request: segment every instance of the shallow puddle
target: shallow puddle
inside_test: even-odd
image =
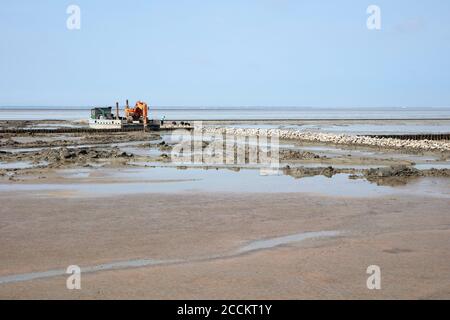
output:
[[[150,259],[140,259],[136,260],[122,261],[81,268],[81,273],[90,273],[94,272],[111,270],[142,267],[150,266],[167,263],[173,262],[175,261],[162,261]],[[19,282],[48,278],[59,276],[68,275],[64,269],[57,269],[41,272],[36,272],[14,275],[0,277],[0,285],[3,284]]]
[[[48,164],[47,162],[32,163],[31,161],[18,161],[16,162],[0,162],[0,169],[27,169],[36,167],[40,166],[44,166]]]
[[[305,177],[296,179],[290,176],[284,175],[279,170],[251,169],[180,169],[169,167],[124,169],[120,170],[97,169],[95,172],[101,175],[93,182],[79,177],[71,183],[44,183],[34,184],[16,183],[0,184],[0,192],[25,191],[34,191],[41,196],[57,196],[56,191],[69,191],[70,196],[79,197],[104,197],[120,195],[152,193],[190,193],[194,192],[263,193],[298,193],[345,197],[365,197],[397,195],[403,194],[430,195],[438,197],[449,197],[449,179],[435,178],[420,178],[415,182],[402,187],[380,186],[362,179],[349,179],[348,174],[339,174],[329,178],[322,176]],[[105,182],[113,180],[113,183]],[[85,175],[87,171],[82,171]]]
[[[307,239],[318,238],[330,237],[334,237],[339,235],[339,231],[321,231],[317,232],[311,232],[301,233],[280,237],[263,240],[254,241],[243,247],[238,250],[239,253],[244,253],[257,250],[267,249],[279,246],[302,241]]]
[[[298,150],[304,150],[309,151],[332,158],[336,156],[346,156],[350,155],[354,157],[362,157],[382,159],[388,160],[392,159],[397,160],[407,160],[417,162],[433,161],[438,159],[438,156],[428,155],[419,155],[403,153],[390,152],[362,150],[358,150],[353,148],[347,148],[344,146],[297,146],[293,148],[286,147],[289,149]]]
[[[415,168],[420,170],[437,169],[450,169],[450,162],[446,162],[448,163],[425,163],[417,164],[414,166]]]

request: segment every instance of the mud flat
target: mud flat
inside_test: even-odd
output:
[[[446,148],[432,146],[430,141],[416,149],[398,145],[391,141],[386,147],[367,140],[349,142],[352,136],[286,133],[280,144],[280,167],[269,174],[261,168],[241,164],[207,163],[180,164],[172,159],[171,154],[178,140],[168,132],[155,133],[132,132],[108,134],[29,134],[0,136],[0,298],[9,299],[43,298],[92,299],[96,298],[245,299],[351,299],[450,298],[450,245],[450,198],[449,159]],[[67,290],[65,269],[74,263],[82,268],[82,290]],[[382,273],[382,290],[367,290],[367,267],[374,264],[380,266]],[[201,145],[202,151],[211,152],[215,140],[203,139]],[[223,128],[207,128],[209,134],[222,133]],[[49,123],[43,122],[39,125],[68,125],[57,121]],[[22,126],[34,126],[36,122],[23,122]],[[249,135],[247,129],[233,133]],[[19,125],[8,123],[5,127]]]
[[[158,133],[135,132],[87,134],[40,134],[36,133],[18,134],[3,134],[0,138],[0,181],[18,182],[36,180],[44,184],[46,177],[51,177],[53,169],[97,167],[131,167],[140,163],[152,166],[178,166],[177,155],[172,153],[174,145],[179,142],[174,134],[162,131]],[[334,152],[338,149],[325,149],[323,141],[312,142],[299,139],[285,139],[280,142],[279,153],[281,173],[297,178],[319,175],[330,177],[336,174],[344,173],[353,175],[353,178],[361,178],[382,184],[395,179],[389,179],[387,171],[375,181],[374,174],[369,174],[367,170],[380,168],[395,168],[402,167],[409,168],[409,173],[400,175],[393,169],[391,176],[396,176],[396,180],[406,183],[416,177],[436,176],[447,177],[450,165],[448,152],[434,149],[418,150],[403,148],[394,148],[395,153],[386,152],[393,149],[354,144],[343,144],[335,143],[331,145],[341,147],[340,152]],[[246,164],[200,163],[195,167],[214,168],[226,168],[237,170],[247,168]],[[201,142],[202,150],[205,154],[214,152],[215,144],[222,144],[222,140],[216,141],[210,140],[206,134]],[[265,132],[237,129],[232,131],[233,134],[257,134]],[[230,152],[245,151],[246,145],[236,145]],[[205,127],[206,132],[223,132],[224,128],[212,129]],[[422,170],[414,170],[415,165],[428,169]],[[368,152],[363,149],[373,147]]]
[[[286,298],[351,299],[450,298],[449,267],[450,252],[448,241],[450,236],[449,199],[411,196],[388,196],[372,198],[333,197],[277,193],[247,194],[227,193],[151,194],[88,198],[40,197],[38,192],[1,192],[0,197],[2,204],[0,245],[0,297],[6,299],[44,298],[69,299],[159,298],[182,299],[213,298]],[[75,263],[84,269],[81,290],[67,290],[64,270]],[[382,272],[382,290],[368,290],[366,268],[373,264],[380,265]]]

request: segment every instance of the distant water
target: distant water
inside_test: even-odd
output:
[[[302,107],[156,107],[154,108],[150,107],[150,117],[158,119],[165,115],[166,120],[248,120],[258,119],[260,120],[277,119],[355,119],[450,119],[450,107],[406,108],[324,108]],[[0,120],[74,120],[87,119],[90,114],[90,107],[0,107]]]

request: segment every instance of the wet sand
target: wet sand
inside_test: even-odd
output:
[[[376,198],[327,197],[301,194],[156,194],[87,199],[41,198],[19,193],[1,193],[2,213],[0,217],[2,266],[0,277],[52,270],[62,270],[73,264],[84,267],[138,259],[148,259],[178,262],[135,268],[127,268],[82,274],[82,290],[69,291],[65,288],[66,275],[0,285],[0,298],[88,298],[161,298],[178,299],[219,298],[278,299],[317,298],[322,299],[375,298],[450,298],[450,248],[449,244],[450,232],[449,199],[421,197],[391,196]],[[373,264],[380,265],[382,272],[382,290],[374,291],[366,289],[366,268]],[[339,233],[328,236],[286,240],[285,236],[324,231]],[[270,245],[239,252],[256,241],[274,239],[275,247]]]
[[[290,141],[282,141],[280,148],[281,169],[272,175],[252,166],[217,164],[180,165],[171,161],[169,156],[176,141],[169,131],[157,133],[77,134],[60,134],[2,135],[0,142],[0,299],[114,299],[118,298],[155,299],[300,299],[307,298],[330,299],[411,299],[450,298],[450,171],[449,154],[445,152],[423,152]],[[64,272],[69,265],[79,265],[82,270],[82,290],[67,290]],[[379,265],[382,273],[382,290],[368,290],[366,269],[369,265]],[[52,122],[47,125],[69,125],[64,122]],[[205,151],[212,142],[204,140]],[[35,122],[24,122],[22,126],[32,126]]]

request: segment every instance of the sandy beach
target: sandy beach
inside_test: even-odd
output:
[[[275,175],[266,175],[258,167],[242,164],[204,164],[180,165],[171,158],[178,139],[170,131],[134,132],[107,134],[43,134],[3,135],[0,140],[0,198],[2,203],[0,219],[0,297],[6,299],[118,299],[310,299],[411,299],[450,298],[449,238],[450,218],[448,209],[450,204],[449,153],[444,150],[417,150],[345,145],[291,139],[280,141],[280,167]],[[65,269],[70,265],[79,265],[82,270],[82,290],[67,290]],[[379,265],[382,273],[382,290],[368,290],[366,268],[371,265]],[[215,142],[205,136],[201,142],[204,151]],[[21,125],[9,122],[2,127]]]
[[[283,194],[161,194],[112,198],[68,199],[61,195],[52,198],[20,194],[9,195],[2,193],[2,203],[6,204],[1,217],[2,233],[2,268],[0,277],[59,269],[75,264],[85,267],[120,261],[133,261],[143,259],[154,259],[162,262],[154,266],[138,267],[126,266],[115,269],[82,274],[82,290],[69,291],[65,287],[66,275],[0,285],[0,298],[89,299],[147,299],[302,299],[306,298],[323,299],[407,299],[450,298],[449,265],[450,252],[448,244],[450,220],[448,216],[449,199],[406,197],[383,197],[372,199],[336,198],[311,195]],[[337,231],[337,236],[314,238],[241,253],[239,249],[255,241],[311,232],[326,231]],[[382,290],[372,291],[366,288],[366,267],[373,264],[381,265],[383,275]]]

